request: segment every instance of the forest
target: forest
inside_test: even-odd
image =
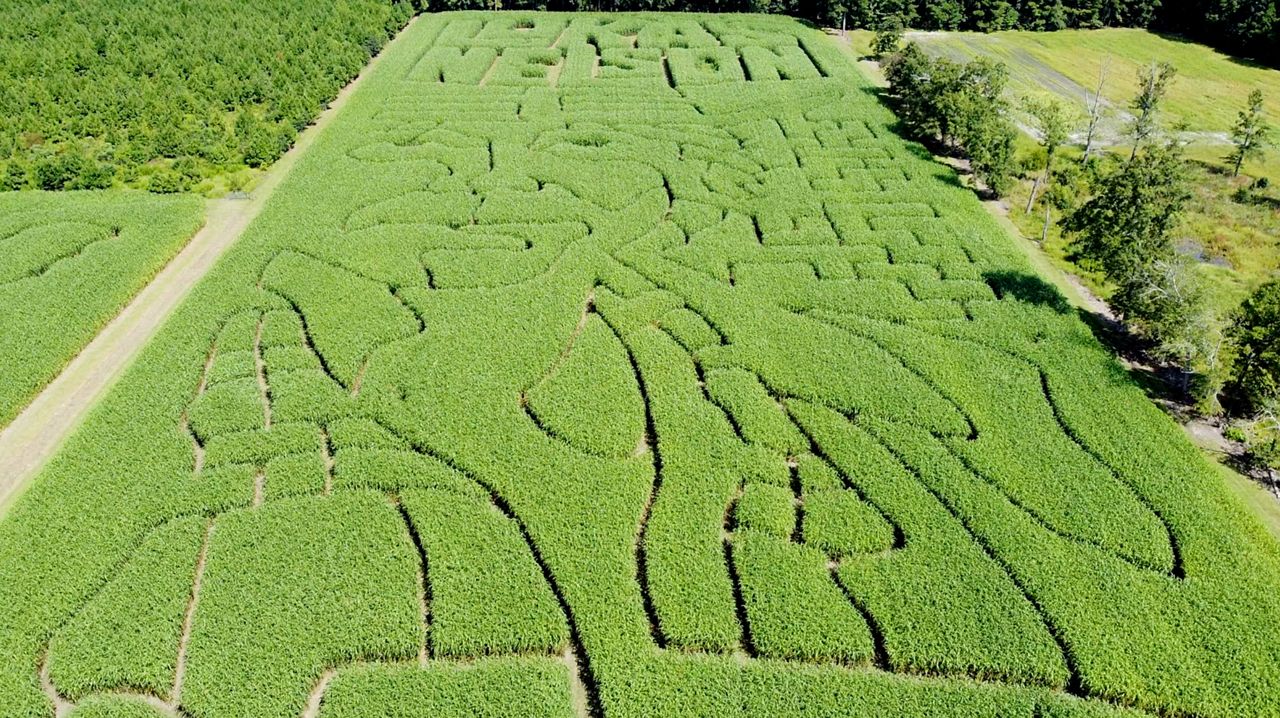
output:
[[[168,0],[70,0],[53,4],[33,0],[13,0],[0,6],[0,191],[33,188],[53,190],[106,188],[120,183],[161,191],[184,191],[208,176],[272,163],[347,81],[354,76],[417,9],[406,0],[354,0],[297,3],[290,0],[172,2]]]
[[[1275,0],[887,0],[848,0],[831,4],[831,13],[847,13],[851,27],[872,27],[887,17],[898,17],[907,26],[928,30],[976,30],[985,32],[1016,29],[1031,30],[1057,30],[1071,28],[1136,27],[1183,35],[1230,53],[1272,64],[1280,62],[1280,23]]]

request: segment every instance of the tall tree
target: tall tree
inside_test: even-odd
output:
[[[1232,142],[1235,148],[1228,157],[1233,166],[1233,176],[1239,176],[1243,163],[1247,160],[1261,157],[1268,144],[1271,129],[1264,116],[1264,97],[1261,90],[1255,89],[1249,94],[1246,109],[1239,113],[1237,123],[1232,133]]]
[[[974,175],[996,195],[1001,195],[1010,187],[1014,166],[1013,148],[1017,132],[1007,117],[1007,102],[1004,97],[1008,69],[1002,64],[983,57],[963,65],[944,58],[930,59],[916,44],[910,43],[886,63],[886,75],[899,117],[909,133],[927,142],[939,142],[950,151],[960,151],[970,159]]]
[[[1059,30],[1068,27],[1067,12],[1062,0],[1024,0],[1020,3],[1019,12],[1019,27],[1039,31]]]
[[[936,79],[934,62],[930,59],[917,43],[911,42],[884,63],[885,76],[889,86],[889,93],[893,99],[897,114],[908,134],[918,137],[932,137],[940,132],[932,87]]]
[[[1177,70],[1167,62],[1154,62],[1138,71],[1139,94],[1130,102],[1135,114],[1130,126],[1130,134],[1133,144],[1130,161],[1136,157],[1138,150],[1154,136],[1159,129],[1158,113],[1167,90]]]
[[[1260,286],[1241,304],[1227,330],[1227,334],[1235,349],[1236,358],[1230,389],[1250,410],[1255,411],[1271,401],[1280,398],[1280,280],[1273,280]]]
[[[877,26],[872,45],[872,51],[875,59],[880,60],[899,51],[905,30],[902,19],[895,14],[881,19]]]
[[[1019,14],[1017,9],[1006,0],[970,0],[969,15],[969,21],[973,28],[985,32],[991,32],[1010,29],[1017,27],[1019,23]]]
[[[1150,148],[1104,177],[1096,194],[1064,219],[1063,228],[1075,235],[1073,247],[1077,255],[1096,264],[1115,288],[1110,303],[1130,325],[1154,342],[1153,355],[1176,365],[1182,372],[1182,390],[1201,405],[1217,409],[1216,397],[1221,383],[1221,336],[1200,277],[1192,263],[1177,253],[1171,234],[1190,195],[1183,160],[1175,144]]]
[[[1013,183],[1015,168],[1014,146],[1016,139],[1016,130],[1007,119],[996,115],[978,123],[968,131],[965,143],[965,149],[970,159],[970,165],[975,177],[981,181],[993,195],[998,197],[1006,195]]]
[[[1102,178],[1097,193],[1063,220],[1063,228],[1074,236],[1072,248],[1078,256],[1096,265],[1116,288],[1111,304],[1124,316],[1141,321],[1152,318],[1148,292],[1159,273],[1153,270],[1157,263],[1170,261],[1175,253],[1171,232],[1190,196],[1181,155],[1175,147],[1162,146],[1149,149]]]
[[[1154,261],[1140,270],[1145,275],[1140,283],[1140,299],[1142,307],[1137,317],[1144,333],[1155,342],[1152,354],[1181,368],[1181,389],[1185,393],[1191,394],[1193,377],[1198,369],[1213,380],[1199,383],[1201,389],[1195,399],[1216,406],[1216,398],[1221,382],[1217,369],[1220,342],[1220,333],[1201,278],[1187,258],[1172,253],[1166,257]]]
[[[965,12],[960,0],[932,0],[923,4],[920,16],[923,28],[940,30],[956,30],[964,26]]]
[[[1047,186],[1051,178],[1053,163],[1057,150],[1067,141],[1070,130],[1070,120],[1063,104],[1055,98],[1047,97],[1040,99],[1031,98],[1025,101],[1025,107],[1033,121],[1033,128],[1036,132],[1039,142],[1045,153],[1045,160],[1042,175],[1034,181],[1028,200],[1026,213],[1030,213],[1040,187]]]

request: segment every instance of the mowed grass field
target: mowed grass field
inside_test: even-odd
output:
[[[784,18],[750,16],[439,13],[412,24],[230,252],[198,287],[91,417],[0,523],[0,714],[13,716],[241,718],[503,716],[1262,716],[1280,711],[1280,548],[1168,419],[1152,406],[953,174],[892,133],[893,119],[833,40]]]
[[[161,197],[139,193],[93,192],[55,193],[0,193],[0,308],[0,403],[0,428],[4,427],[190,239],[203,222],[203,203],[194,197]]]
[[[1258,89],[1266,95],[1265,110],[1273,123],[1280,122],[1280,71],[1224,54],[1202,44],[1138,29],[1108,28],[1095,30],[1067,30],[1051,32],[1006,31],[986,34],[969,32],[909,32],[905,40],[918,42],[929,52],[965,61],[982,55],[1004,62],[1010,71],[1010,91],[1020,97],[1038,97],[1047,93],[1059,96],[1073,106],[1081,121],[1078,131],[1083,134],[1087,97],[1097,89],[1100,69],[1105,61],[1108,67],[1103,94],[1108,115],[1103,122],[1104,141],[1120,142],[1131,111],[1128,103],[1139,91],[1137,72],[1153,62],[1168,61],[1179,70],[1162,105],[1163,122],[1171,129],[1185,124],[1190,157],[1217,162],[1230,150],[1228,137],[1251,91]],[[1267,176],[1273,181],[1280,181],[1280,155],[1272,151],[1266,161],[1246,163],[1245,171],[1253,176]],[[863,55],[869,53],[873,33],[866,31],[849,32],[854,49]]]
[[[1132,116],[1129,101],[1138,93],[1138,71],[1154,62],[1169,61],[1178,71],[1161,106],[1161,122],[1169,132],[1176,131],[1192,167],[1193,198],[1178,233],[1188,252],[1204,260],[1201,268],[1216,308],[1225,316],[1258,285],[1274,277],[1280,268],[1280,198],[1274,189],[1259,192],[1256,202],[1232,200],[1234,192],[1255,178],[1266,177],[1274,185],[1280,181],[1280,150],[1269,148],[1262,159],[1249,159],[1242,168],[1245,178],[1230,178],[1230,133],[1254,88],[1264,92],[1266,116],[1273,125],[1280,124],[1280,70],[1261,66],[1173,36],[1163,36],[1142,30],[1114,28],[1049,32],[910,32],[905,39],[919,43],[930,53],[963,62],[982,55],[1002,62],[1009,68],[1009,93],[1018,119],[1029,127],[1030,120],[1018,107],[1022,98],[1059,97],[1074,115],[1073,145],[1066,154],[1077,158],[1084,141],[1088,97],[1097,89],[1100,66],[1108,66],[1103,92],[1105,110],[1098,137],[1101,145],[1127,157],[1126,127]],[[1031,179],[1011,196],[1011,214],[1024,235],[1039,238],[1044,211],[1035,207],[1029,216],[1022,213]],[[1070,252],[1069,241],[1053,227],[1044,246],[1059,266],[1080,273],[1066,258]],[[853,31],[848,38],[856,54],[869,54],[873,32]],[[1106,297],[1108,287],[1085,272],[1084,277],[1094,291]],[[1025,157],[1036,151],[1033,138],[1023,136],[1019,151]]]

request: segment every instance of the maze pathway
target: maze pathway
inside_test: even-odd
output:
[[[823,35],[784,18],[748,16],[440,13],[410,28],[229,254],[198,287],[0,527],[0,603],[15,607],[0,630],[0,705],[98,715],[117,707],[203,718],[242,716],[971,716],[1273,715],[1280,692],[1280,552],[1158,409],[1152,406],[949,171],[893,134],[893,120],[847,58]]]
[[[207,201],[204,226],[161,272],[142,290],[11,423],[0,430],[0,514],[8,506],[81,422],[191,290],[238,239],[260,211],[275,189],[343,107],[358,86],[378,62],[377,57],[365,71],[342,90],[312,125],[300,133],[293,147],[261,178],[250,200],[224,199]]]

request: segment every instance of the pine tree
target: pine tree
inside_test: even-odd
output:
[[[1271,129],[1264,116],[1264,97],[1261,90],[1254,89],[1249,95],[1246,109],[1239,113],[1237,123],[1232,134],[1232,142],[1236,147],[1228,157],[1233,166],[1233,176],[1239,176],[1243,163],[1247,160],[1261,157],[1268,144]]]

